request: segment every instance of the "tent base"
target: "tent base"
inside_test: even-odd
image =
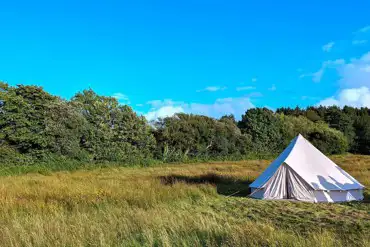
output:
[[[360,201],[364,199],[363,192],[363,190],[350,190],[346,191],[314,191],[315,201],[316,202],[345,202],[356,201]]]
[[[295,201],[299,201],[317,203],[321,202],[334,203],[345,202],[356,201],[360,201],[364,199],[363,192],[363,190],[359,190],[337,191],[313,191],[314,196],[313,200],[304,200],[294,199],[282,198],[284,197],[278,198],[268,197],[265,192],[264,188],[261,189],[257,188],[251,188],[251,192],[250,197],[257,199],[270,200],[276,200]]]

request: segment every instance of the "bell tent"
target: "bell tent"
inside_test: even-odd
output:
[[[303,136],[299,134],[289,145],[250,186],[251,190],[251,197],[262,199],[290,199],[302,201],[317,202],[343,202],[363,199],[363,194],[364,186],[338,166],[315,147],[307,140]]]

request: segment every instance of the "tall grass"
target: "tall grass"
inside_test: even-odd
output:
[[[16,176],[1,177],[0,182],[0,246],[6,246],[370,246],[370,226],[369,205],[364,203],[326,204],[319,204],[254,200],[246,197],[248,182],[254,179],[268,164],[267,160],[232,162],[217,162],[197,164],[176,164],[157,167],[114,167],[40,174],[36,173]],[[365,156],[334,156],[334,160],[367,186],[370,186],[369,176],[370,158]]]

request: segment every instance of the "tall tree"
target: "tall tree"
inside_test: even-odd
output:
[[[45,121],[49,113],[49,106],[53,104],[57,99],[57,97],[51,95],[44,91],[41,87],[33,86],[27,86],[19,85],[16,87],[9,87],[6,83],[1,83],[0,86],[1,116],[0,121],[0,128],[1,130],[0,139],[15,147],[20,153],[33,153],[36,155],[41,155],[48,145],[48,138],[45,132],[46,127],[46,123]]]
[[[254,108],[248,110],[242,117],[242,121],[239,121],[238,125],[242,132],[251,136],[253,144],[255,149],[264,152],[269,152],[276,153],[282,150],[282,146],[285,141],[283,137],[283,123],[280,118],[275,115],[272,111],[266,108]]]

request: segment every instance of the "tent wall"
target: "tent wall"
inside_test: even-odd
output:
[[[363,200],[364,198],[363,194],[363,190],[351,190],[347,191],[314,191],[315,198],[315,202],[342,202],[359,200]]]
[[[265,191],[264,188],[251,188],[251,192],[250,196],[257,199],[265,199],[264,196]]]

